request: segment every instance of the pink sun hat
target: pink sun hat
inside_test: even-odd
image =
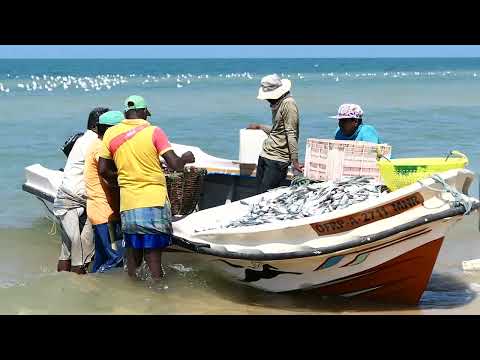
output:
[[[338,112],[338,114],[334,116],[329,116],[329,118],[342,119],[351,118],[358,119],[362,119],[363,114],[363,110],[362,109],[359,105],[355,104],[343,104],[339,107]]]

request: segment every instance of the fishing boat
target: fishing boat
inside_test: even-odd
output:
[[[243,216],[249,207],[244,204],[258,201],[261,197],[272,198],[285,189],[274,190],[262,195],[255,195],[255,172],[244,168],[239,162],[208,155],[199,148],[178,144],[171,144],[177,153],[192,151],[197,159],[193,166],[208,169],[197,211],[173,223],[174,231],[174,244],[170,250],[188,252],[200,255],[223,275],[236,282],[270,292],[311,291],[323,295],[335,295],[364,298],[374,301],[413,304],[418,302],[428,282],[444,238],[449,228],[469,213],[479,208],[479,201],[467,194],[474,177],[474,173],[465,169],[454,169],[440,174],[443,184],[431,177],[373,199],[325,214],[271,224],[212,230],[199,230],[207,224],[217,224]],[[54,198],[63,176],[62,170],[54,170],[35,164],[25,168],[26,181],[23,185],[23,190],[35,196],[42,204],[51,220],[58,221],[52,212]],[[282,185],[290,185],[288,180]]]
[[[333,295],[362,298],[387,303],[417,304],[428,283],[442,243],[449,228],[469,213],[479,208],[479,200],[468,196],[468,190],[474,178],[474,173],[465,169],[453,169],[437,175],[441,181],[430,177],[372,199],[321,215],[258,225],[230,228],[221,227],[204,230],[206,224],[223,224],[245,215],[249,208],[248,204],[275,197],[285,189],[277,189],[267,193],[197,212],[174,223],[175,245],[201,255],[223,274],[236,282],[271,292],[309,291],[328,296]]]

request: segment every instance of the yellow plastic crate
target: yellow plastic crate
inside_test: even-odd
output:
[[[449,154],[461,157],[433,158],[406,158],[389,160],[383,158],[377,162],[384,184],[392,191],[409,185],[438,173],[444,172],[453,169],[464,168],[468,163],[468,158],[463,154],[457,151],[453,151]]]

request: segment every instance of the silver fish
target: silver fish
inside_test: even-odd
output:
[[[246,215],[220,227],[229,228],[243,226],[249,226],[321,215],[330,212],[343,209],[371,198],[376,198],[389,191],[385,186],[377,184],[372,177],[360,176],[355,176],[336,181],[312,182],[304,178],[292,183],[290,187],[282,189],[282,193],[268,201],[264,196],[256,203],[240,202],[249,207]]]

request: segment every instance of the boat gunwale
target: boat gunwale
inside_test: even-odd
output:
[[[385,194],[381,197],[373,199],[369,199],[360,203],[353,204],[347,208],[328,213],[302,218],[285,220],[280,224],[276,224],[275,228],[272,228],[272,224],[270,223],[233,228],[229,228],[204,230],[196,232],[194,236],[206,236],[247,234],[280,230],[284,230],[309,225],[314,222],[325,221],[332,221],[336,218],[351,215],[357,211],[366,211],[378,206],[382,206],[407,196],[417,193],[421,193],[423,189],[435,186],[437,184],[435,180],[430,177],[419,180],[412,184],[403,188]],[[451,179],[453,174],[466,173],[467,177],[466,182],[468,181],[468,177],[471,176],[470,185],[473,180],[474,173],[467,169],[452,169],[442,173],[445,179]],[[253,197],[264,198],[263,194],[259,194]],[[464,185],[463,194],[468,196]],[[285,190],[283,186],[275,190]],[[240,201],[235,201],[229,204],[230,206],[235,203]],[[246,202],[251,198],[240,200]],[[270,194],[269,198],[274,196]],[[204,209],[207,211],[212,209]]]
[[[261,252],[251,253],[236,251],[235,252],[211,247],[209,243],[200,243],[191,241],[177,236],[173,236],[173,244],[200,254],[232,259],[245,260],[265,261],[284,260],[310,257],[321,256],[376,242],[405,231],[407,231],[419,226],[424,225],[444,219],[466,214],[466,210],[463,204],[431,215],[425,215],[406,223],[371,235],[361,236],[343,243],[331,245],[324,248],[312,248],[308,250],[304,250],[274,253],[267,253]],[[480,209],[480,202],[476,202],[472,207],[471,211]]]

